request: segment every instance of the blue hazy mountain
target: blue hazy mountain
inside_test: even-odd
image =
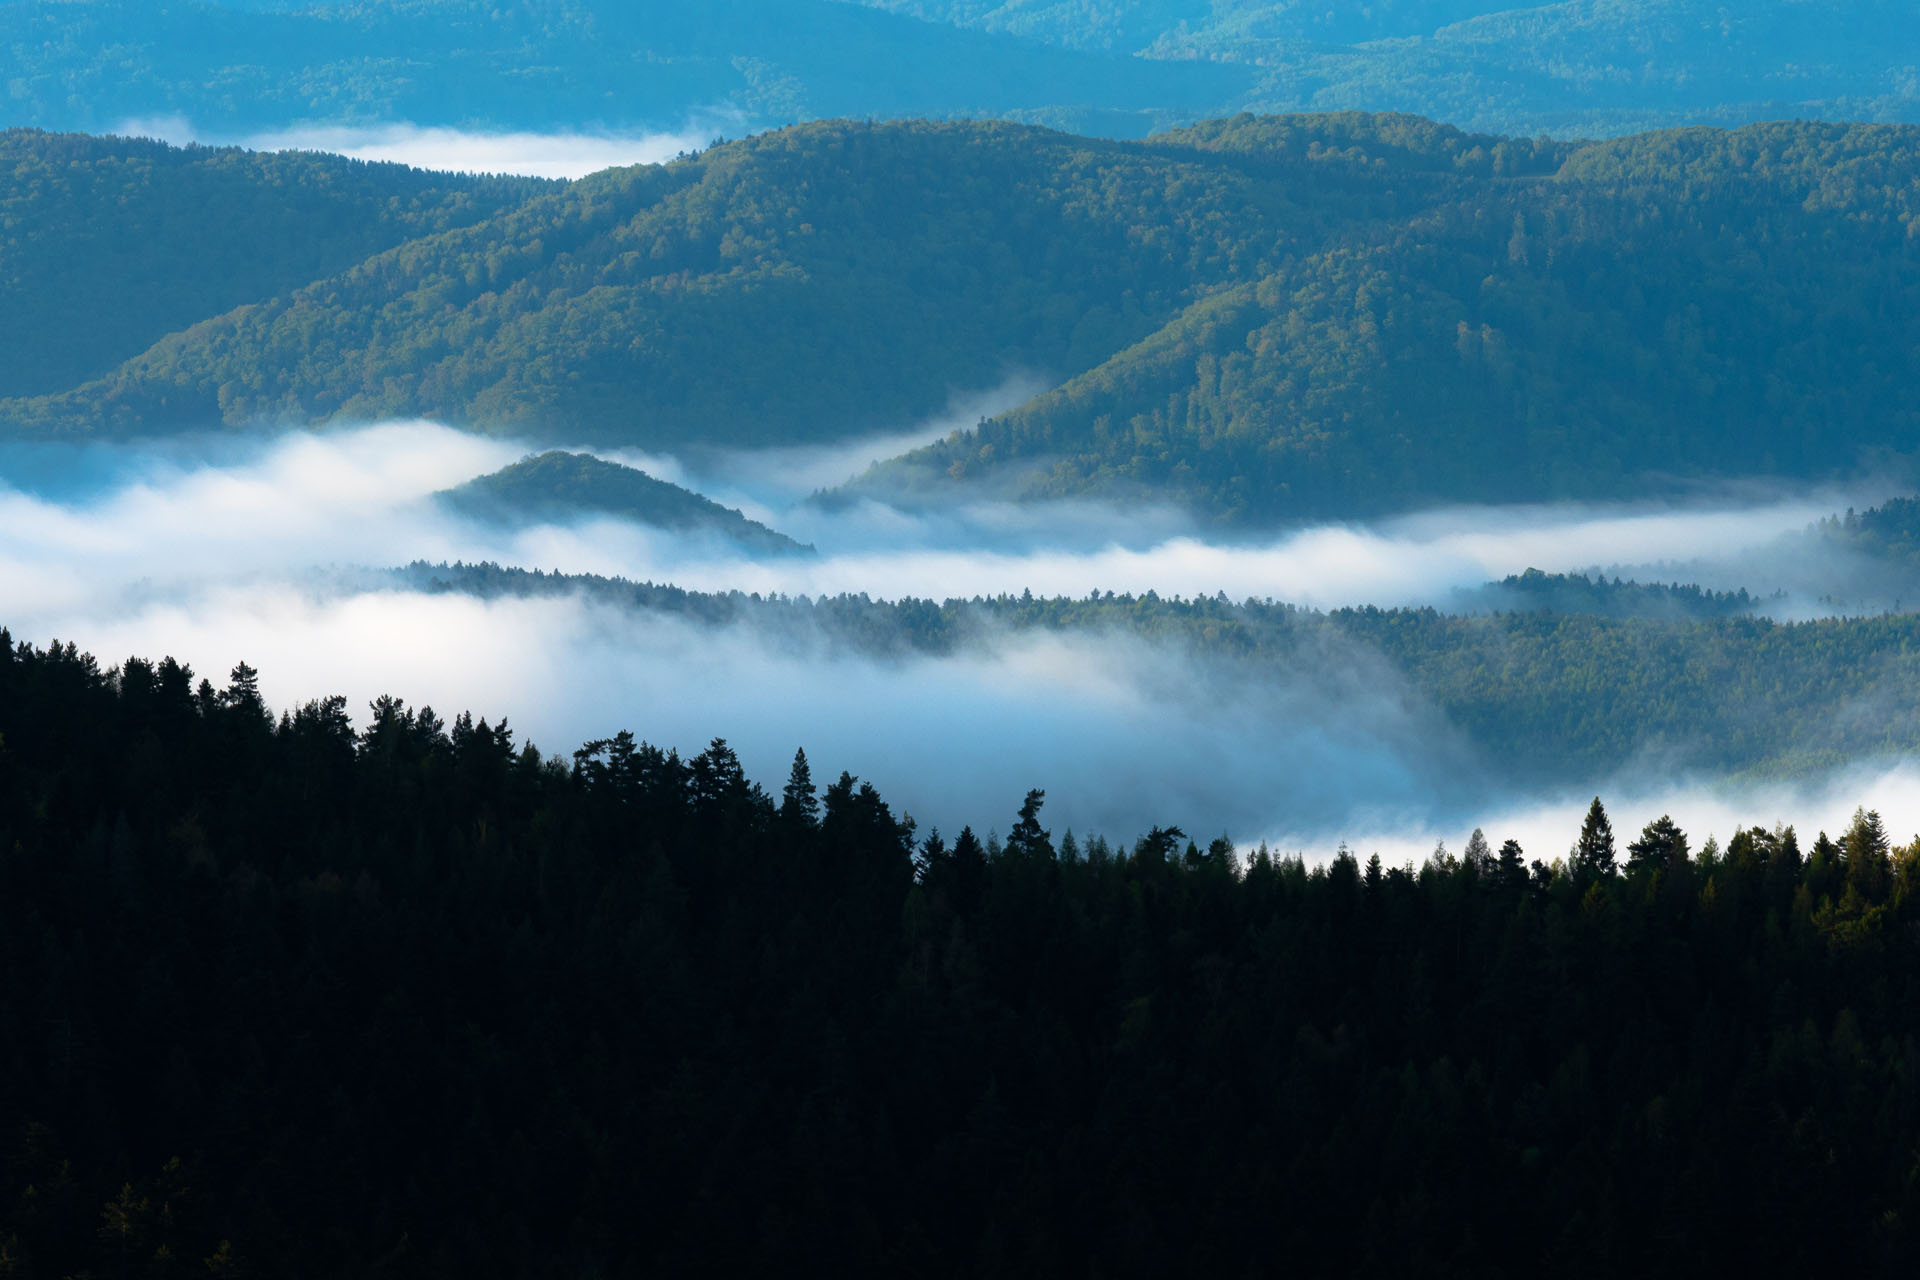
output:
[[[1383,0],[1367,5],[1330,5],[1321,0],[1037,0],[1029,4],[960,0],[719,0],[704,4],[586,0],[284,0],[187,0],[162,6],[130,0],[10,0],[0,5],[0,123],[101,132],[130,119],[177,116],[222,137],[304,121],[435,124],[494,130],[673,126],[718,109],[758,128],[824,117],[1006,117],[1120,137],[1236,111],[1403,110],[1490,132],[1601,137],[1668,125],[1790,118],[1920,121],[1920,26],[1907,0],[1584,0],[1520,8],[1490,0]]]
[[[821,0],[712,0],[699,4],[586,0],[492,3],[481,0],[375,0],[361,3],[293,4],[196,1],[159,5],[131,0],[8,0],[0,15],[0,123],[100,132],[131,118],[177,115],[214,134],[235,134],[302,121],[361,123],[399,121],[490,130],[678,126],[692,114],[724,108],[761,125],[835,116],[1019,116],[1137,135],[1156,122],[1210,112],[1248,92],[1251,69],[1080,52]]]
[[[1060,0],[865,0],[890,11],[1092,51],[1237,64],[1255,69],[1261,82],[1240,105],[1259,111],[1358,109],[1411,111],[1476,129],[1513,133],[1603,136],[1679,123],[1735,124],[1767,119],[1804,118],[1920,121],[1920,24],[1910,0],[1602,0],[1530,5],[1490,0],[1379,0],[1366,4],[1330,4],[1323,0]]]
[[[651,449],[792,446],[881,431],[942,411],[954,388],[993,386],[1013,366],[1051,373],[1055,389],[867,478],[867,490],[938,499],[969,479],[1032,497],[1159,497],[1221,523],[1256,524],[1447,503],[1619,498],[1726,476],[1832,477],[1909,455],[1920,424],[1912,334],[1920,322],[1920,128],[1808,124],[1669,131],[1582,145],[1467,134],[1408,116],[1239,117],[1141,142],[1101,141],[997,122],[818,123],[744,139],[662,166],[635,166],[544,189],[479,222],[419,236],[323,279],[203,318],[98,377],[50,396],[0,401],[0,419],[13,434],[75,438],[421,416],[523,438]],[[219,253],[185,240],[130,244],[133,257]],[[11,300],[28,315],[62,301],[45,288]]]

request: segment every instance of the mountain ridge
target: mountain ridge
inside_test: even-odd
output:
[[[681,534],[712,536],[749,550],[771,554],[813,554],[814,549],[691,490],[654,477],[642,470],[586,454],[552,450],[530,455],[511,465],[434,495],[446,507],[473,518],[511,524],[609,515]]]
[[[1052,371],[1054,390],[862,478],[853,491],[904,501],[977,479],[1031,498],[1164,496],[1214,524],[1253,526],[1443,503],[1621,497],[1727,477],[1827,478],[1920,453],[1920,421],[1905,389],[1920,377],[1908,334],[1920,320],[1920,128],[1805,124],[1678,130],[1585,144],[1477,135],[1410,116],[1235,117],[1129,144],[1006,124],[825,122],[742,139],[665,165],[627,167],[533,194],[481,221],[405,241],[332,276],[173,333],[103,378],[51,397],[0,402],[16,433],[42,435],[424,417],[535,440],[671,450],[818,443],[888,430],[938,414],[956,390],[995,384],[1018,365]]]

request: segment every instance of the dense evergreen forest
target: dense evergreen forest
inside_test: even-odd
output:
[[[1916,433],[1898,386],[1914,374],[1914,349],[1900,337],[1920,301],[1920,241],[1913,234],[1919,135],[1909,128],[1783,125],[1657,134],[1548,153],[1552,180],[1516,182],[1498,175],[1532,170],[1539,156],[1481,152],[1496,174],[1466,198],[1299,257],[1274,274],[1212,294],[1146,341],[964,438],[929,447],[905,475],[992,475],[1033,459],[1029,493],[1173,493],[1227,520],[1268,520],[1306,510],[1333,516],[1411,501],[1622,496],[1644,490],[1649,474],[1816,475],[1852,449],[1910,453]],[[1298,143],[1293,121],[1244,118],[1194,130],[1196,145],[1253,158]]]
[[[1024,366],[1067,379],[1058,389],[864,479],[863,492],[939,498],[959,477],[1034,495],[1160,496],[1228,526],[1375,513],[1426,503],[1622,497],[1718,475],[1825,476],[1902,463],[1916,437],[1914,324],[1920,323],[1920,132],[1908,127],[1795,124],[1666,133],[1586,145],[1477,136],[1409,117],[1340,115],[1228,119],[1139,143],[1101,142],[1007,124],[827,123],[744,139],[665,166],[613,170],[527,200],[477,224],[414,238],[338,274],[201,321],[84,387],[43,399],[0,401],[0,419],[27,433],[127,432],[419,415],[528,436],[664,448],[795,443],[898,428]]]
[[[538,180],[430,173],[316,153],[256,153],[234,148],[175,148],[152,141],[0,130],[0,397],[45,394],[99,376],[173,332],[246,303],[257,302],[349,268],[373,254],[430,233],[471,225],[556,185]]]
[[[1006,595],[939,601],[694,592],[668,585],[481,565],[420,564],[375,579],[425,591],[457,591],[485,597],[574,594],[720,629],[750,627],[785,651],[858,654],[892,660],[987,650],[1011,634],[1039,630],[1146,642],[1159,646],[1159,661],[1225,672],[1223,687],[1260,688],[1290,679],[1323,680],[1366,697],[1396,699],[1431,718],[1434,734],[1495,774],[1521,785],[1577,784],[1653,758],[1672,770],[1790,774],[1920,749],[1920,713],[1908,691],[1920,684],[1920,614],[1893,614],[1784,623],[1753,615],[1751,598],[1642,584],[1601,584],[1579,576],[1510,579],[1458,614],[1427,608],[1310,610],[1268,600],[1097,593],[1082,599]]]
[[[1322,865],[1158,828],[1126,843],[1047,830],[1041,791],[1010,799],[1005,838],[920,830],[856,778],[817,781],[802,754],[778,797],[750,782],[723,741],[686,760],[622,735],[549,758],[499,724],[379,700],[356,731],[337,697],[273,715],[245,666],[219,688],[170,660],[103,667],[69,646],[38,649],[0,634],[0,1207],[0,1264],[10,1276],[594,1275],[819,1270],[929,1274],[1242,1274],[1284,1265],[1310,1274],[1910,1273],[1920,1206],[1920,930],[1914,917],[1920,857],[1867,812],[1834,837],[1752,828],[1706,843],[1658,815],[1591,813],[1566,850],[1521,848],[1495,831],[1405,868],[1342,853]]]
[[[548,520],[575,521],[596,516],[610,516],[684,534],[707,535],[753,552],[779,554],[812,551],[808,547],[698,493],[658,479],[634,468],[584,454],[551,451],[536,455],[437,495],[448,508],[479,519],[513,525]]]

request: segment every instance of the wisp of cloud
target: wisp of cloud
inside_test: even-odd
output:
[[[239,146],[253,151],[324,151],[368,161],[396,162],[420,169],[572,179],[617,166],[659,163],[706,148],[720,134],[736,134],[748,127],[745,118],[730,110],[716,108],[694,114],[680,127],[652,132],[475,132],[443,127],[425,127],[403,122],[366,126],[311,124],[251,134],[229,136],[199,131],[184,117],[156,117],[125,120],[112,131],[127,136],[151,137],[177,145]]]

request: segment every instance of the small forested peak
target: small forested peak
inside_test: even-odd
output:
[[[1573,850],[1572,863],[1576,875],[1612,875],[1616,869],[1616,847],[1610,820],[1600,798],[1596,795],[1590,807]]]
[[[638,469],[587,454],[551,451],[527,456],[512,465],[436,495],[442,504],[469,517],[513,526],[542,520],[566,521],[595,516],[612,516],[680,533],[720,537],[750,550],[772,553],[807,552],[813,550],[730,508]]]
[[[1645,826],[1639,838],[1628,845],[1628,872],[1661,869],[1680,866],[1688,861],[1688,843],[1685,835],[1669,815],[1663,815]]]

